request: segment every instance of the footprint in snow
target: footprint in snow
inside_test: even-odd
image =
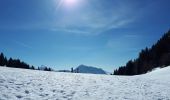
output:
[[[20,99],[24,96],[18,95],[15,96],[19,99]]]
[[[0,83],[4,83],[5,80],[4,79],[0,79]]]
[[[29,94],[29,91],[27,90],[24,91],[26,92],[24,93]]]
[[[73,95],[77,92],[70,92],[72,93],[65,96],[69,97],[73,97]]]
[[[52,92],[56,92],[56,90],[52,90]]]
[[[43,88],[40,88],[40,91],[43,91]]]
[[[66,91],[61,90],[60,93],[64,93]]]
[[[44,94],[39,94],[39,96],[44,97],[49,96],[49,94],[43,93]]]

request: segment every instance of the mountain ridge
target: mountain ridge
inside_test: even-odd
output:
[[[79,73],[83,73],[96,74],[107,74],[106,71],[105,72],[102,68],[92,67],[94,66],[89,66],[81,64],[82,65],[79,65],[76,69],[75,67],[74,72]]]

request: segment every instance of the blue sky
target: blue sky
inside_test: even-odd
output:
[[[36,66],[45,65],[53,67],[56,69],[70,69],[71,67],[75,67],[81,64],[89,65],[93,66],[100,67],[108,71],[112,71],[119,66],[124,65],[128,60],[136,58],[141,49],[145,48],[146,46],[150,47],[154,43],[170,28],[170,15],[169,11],[170,7],[170,0],[72,0],[74,1],[66,0],[0,0],[0,51],[5,53],[8,57],[19,58],[27,62]]]

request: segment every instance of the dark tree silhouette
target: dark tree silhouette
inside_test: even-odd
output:
[[[27,69],[31,69],[35,70],[36,68],[34,66],[30,66],[30,65],[24,62],[19,59],[17,59],[9,58],[9,60],[5,57],[3,53],[1,53],[0,56],[0,66],[5,66],[15,68],[20,68]],[[42,70],[46,71],[51,71],[53,70],[49,67],[48,69],[46,66],[46,68]],[[39,67],[38,66],[38,70],[41,70]]]
[[[0,66],[5,66],[7,64],[7,60],[5,56],[4,58],[4,54],[2,52],[0,55]]]
[[[74,71],[73,67],[72,69],[71,67],[71,73],[75,72]]]
[[[168,32],[164,34],[160,40],[150,48],[147,48],[147,47],[140,52],[138,58],[133,61],[131,60],[127,62],[126,66],[119,67],[119,68],[114,71],[114,75],[137,75],[141,74],[146,73],[157,67],[165,67],[170,65],[170,31],[168,31]]]

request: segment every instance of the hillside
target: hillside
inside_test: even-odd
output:
[[[169,79],[170,75],[170,67],[165,68],[156,70],[147,74],[136,76],[116,76],[106,75],[84,74],[66,73],[48,72],[40,71],[25,69],[19,69],[3,67],[0,67],[0,100],[19,100],[17,99],[26,100],[81,100],[170,100],[170,83]]]
[[[122,66],[118,68],[118,69],[114,71],[114,75],[137,75],[147,73],[149,71],[154,70],[152,69],[159,67],[157,66],[164,67],[169,66],[170,64],[170,31],[169,31],[163,35],[162,38],[161,38],[150,48],[147,47],[140,52],[138,58],[134,59],[136,60],[131,60],[127,62],[125,66]]]

